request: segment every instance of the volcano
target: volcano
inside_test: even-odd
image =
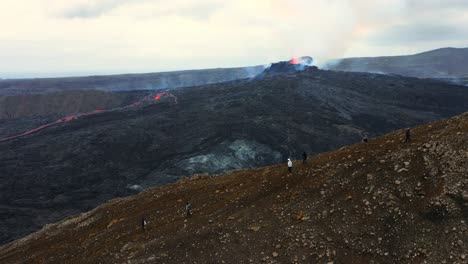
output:
[[[313,64],[313,58],[309,56],[301,56],[303,57],[293,58],[288,61],[283,61],[271,64],[271,65],[264,70],[262,74],[258,75],[261,77],[262,76],[276,74],[293,73],[306,70],[307,69],[319,69],[311,64]]]
[[[185,88],[171,89],[170,93],[151,103],[84,116],[45,128],[33,133],[0,143],[0,241],[4,243],[37,230],[44,225],[74,214],[89,210],[112,198],[130,195],[147,188],[175,182],[182,177],[198,174],[217,174],[240,169],[270,165],[285,161],[287,157],[298,158],[303,151],[314,154],[335,149],[360,141],[365,134],[370,138],[398,129],[449,117],[467,111],[468,94],[465,87],[429,80],[374,74],[325,71],[308,66],[302,71],[291,71],[295,65],[288,62],[273,65],[258,78]],[[6,138],[31,130],[51,122],[50,117],[31,117],[1,121],[0,137]]]

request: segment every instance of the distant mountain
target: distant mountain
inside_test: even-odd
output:
[[[468,48],[442,48],[413,55],[403,56],[370,57],[354,58],[347,58],[330,62],[325,68],[337,71],[368,72],[375,73],[392,74],[404,76],[423,78],[448,78],[455,79],[468,77]]]
[[[88,90],[90,89],[108,91],[120,91],[152,89],[162,89],[194,86],[208,84],[218,83],[241,79],[251,78],[264,71],[264,66],[253,66],[251,67],[225,68],[181,71],[154,73],[133,74],[111,75],[80,77],[54,78],[22,79],[12,79],[0,80],[0,96],[51,92],[73,90]]]
[[[88,210],[111,198],[132,194],[140,190],[173,182],[184,176],[202,173],[216,174],[243,168],[250,168],[282,162],[288,157],[299,157],[304,150],[312,154],[335,149],[361,140],[364,135],[371,137],[401,128],[428,122],[462,113],[468,110],[468,94],[466,88],[433,80],[364,73],[325,71],[306,66],[303,71],[292,71],[286,62],[279,64],[257,78],[187,88],[173,89],[166,93],[151,96],[151,100],[129,108],[122,108],[85,115],[51,119],[47,117],[27,118],[0,121],[0,242],[6,242],[36,230],[45,224],[56,221],[72,214]],[[26,131],[32,131],[19,137],[11,138]]]

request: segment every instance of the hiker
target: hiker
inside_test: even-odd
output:
[[[288,158],[288,163],[287,161],[288,169],[289,173],[293,172],[292,171],[293,164],[290,158]]]
[[[366,136],[364,136],[362,140],[364,143],[368,143],[368,137]]]
[[[146,229],[147,222],[146,222],[144,214],[141,218],[141,226],[143,231],[147,230]]]
[[[303,160],[303,164],[306,164],[307,162],[307,153],[304,151],[302,154]]]
[[[185,208],[185,212],[186,216],[187,217],[191,216],[193,214],[192,211],[192,206],[190,202],[186,202]]]
[[[405,143],[410,143],[411,141],[411,133],[410,128],[407,128],[405,135]]]

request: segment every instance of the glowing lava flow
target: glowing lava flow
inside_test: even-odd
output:
[[[159,93],[161,94],[157,94],[152,100],[156,101],[159,100],[160,100],[160,98],[164,95],[166,94],[164,93]]]
[[[80,117],[88,116],[120,109],[126,109],[131,107],[135,107],[142,104],[142,103],[160,100],[163,96],[169,96],[174,98],[177,103],[177,98],[173,95],[167,92],[157,93],[151,100],[149,95],[140,100],[129,105],[124,107],[116,108],[105,110],[95,110],[91,112],[83,113],[80,114],[67,116],[59,119],[55,122],[46,124],[20,134],[12,136],[6,138],[0,139],[0,142],[4,142],[10,140],[18,138],[32,134],[49,127],[63,123],[72,121]]]
[[[0,139],[0,142],[2,142],[10,140],[21,137],[31,134],[32,134],[46,128],[63,122],[62,119],[59,119],[58,121],[44,125],[41,126],[23,133],[18,135],[17,135],[2,139]]]

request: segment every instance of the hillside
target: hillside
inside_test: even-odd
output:
[[[108,92],[93,90],[71,90],[73,91],[52,92],[44,94],[29,94],[10,96],[6,96],[0,97],[0,119],[12,119],[28,117],[36,117],[53,115],[56,116],[78,113],[89,112],[98,109],[108,109],[127,106],[139,100],[147,94],[147,91],[131,92]]]
[[[322,71],[312,67],[302,72],[275,74],[253,79],[174,90],[157,100],[131,108],[113,110],[71,119],[67,123],[48,118],[27,118],[0,122],[0,140],[52,123],[54,125],[25,136],[0,142],[0,242],[5,243],[39,229],[45,224],[57,221],[69,215],[89,210],[112,198],[134,194],[144,189],[173,182],[185,175],[201,173],[217,174],[237,169],[264,166],[282,162],[289,156],[299,157],[304,150],[310,153],[318,153],[335,149],[360,141],[364,135],[376,136],[404,127],[412,126],[452,116],[467,111],[468,94],[466,88],[435,81],[371,74]]]
[[[446,82],[452,83],[460,85],[468,86],[468,77],[461,77],[457,78],[440,78],[439,80]]]
[[[131,74],[78,77],[54,78],[22,79],[12,79],[0,80],[0,96],[37,93],[53,92],[75,90],[90,90],[119,91],[152,89],[164,89],[181,87],[185,87],[230,81],[240,79],[251,78],[263,71],[264,66],[253,66],[252,67],[226,68],[167,72],[155,73]]]
[[[435,263],[466,263],[468,251],[468,227],[466,221],[468,214],[468,113],[457,117],[412,129],[412,143],[403,143],[404,131],[400,130],[382,137],[311,157],[306,165],[295,162],[293,174],[288,174],[284,164],[251,170],[242,170],[219,176],[196,176],[161,188],[151,189],[132,197],[115,199],[89,212],[49,225],[37,232],[0,248],[0,263],[82,263],[83,259],[88,263]],[[194,214],[185,220],[183,211],[185,201],[192,201]],[[143,214],[148,221],[147,231],[141,230],[139,221]]]
[[[334,62],[328,66],[329,69],[339,71],[366,72],[389,74],[422,78],[445,78],[456,79],[468,77],[468,48],[442,48],[413,55],[405,56],[364,57],[362,58],[347,58]]]

